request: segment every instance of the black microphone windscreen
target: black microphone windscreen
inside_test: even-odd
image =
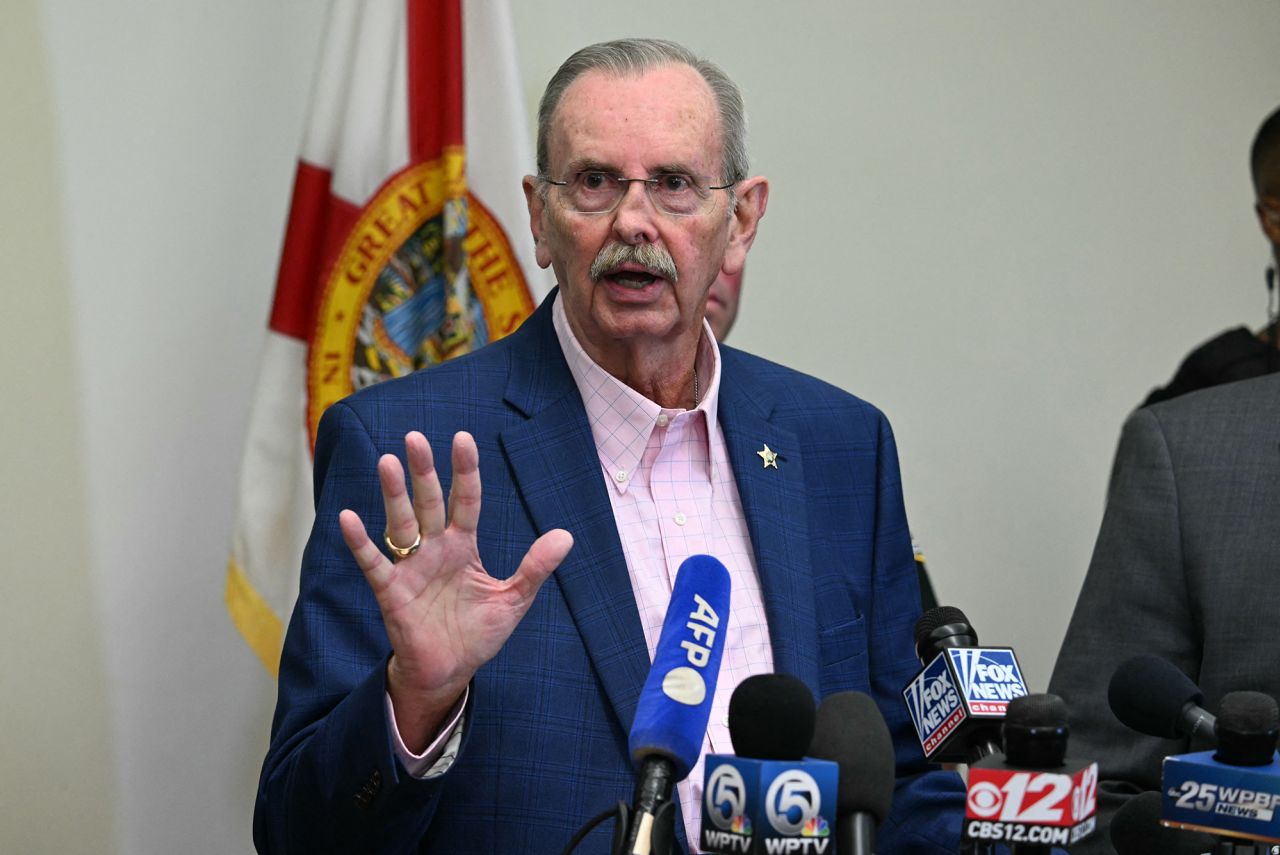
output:
[[[1193,681],[1173,664],[1157,656],[1142,654],[1128,659],[1117,668],[1109,684],[1108,699],[1112,711],[1123,724],[1141,733],[1167,738],[1176,738],[1181,735],[1182,712],[1188,703],[1203,704],[1203,695]]]
[[[815,722],[815,703],[812,693],[804,682],[794,676],[779,674],[757,674],[744,679],[735,689],[730,699],[728,710],[728,726],[734,753],[741,757],[764,760],[798,760],[803,757],[813,737]]]
[[[1052,694],[1030,694],[1010,700],[1008,704],[1004,723],[1008,725],[1041,728],[1051,728],[1066,727],[1068,723],[1068,716],[1066,704],[1060,696]]]
[[[1147,791],[1127,800],[1113,817],[1110,828],[1110,840],[1118,855],[1173,855],[1177,853],[1201,853],[1213,850],[1217,838],[1209,834],[1170,828],[1160,824],[1161,810],[1161,794],[1156,791]]]
[[[967,616],[961,609],[949,606],[939,606],[925,612],[917,621],[914,631],[914,637],[917,644],[928,637],[936,628],[944,625],[961,623],[968,624]]]
[[[948,606],[939,606],[925,612],[918,620],[914,629],[915,648],[920,662],[926,664],[945,648],[978,646],[978,637],[963,611],[957,608]]]
[[[1237,691],[1226,694],[1221,701],[1218,722],[1218,728],[1246,734],[1254,734],[1263,733],[1275,729],[1280,719],[1280,711],[1274,698],[1262,693],[1251,691]]]
[[[835,761],[839,765],[837,808],[841,816],[854,812],[871,813],[880,825],[889,812],[895,781],[895,759],[892,740],[880,710],[868,695],[858,692],[842,692],[826,697],[818,707],[814,737],[809,752],[812,757]]]
[[[1215,725],[1215,735],[1218,741],[1218,750],[1214,756],[1215,760],[1234,766],[1261,766],[1272,762],[1276,754],[1277,737],[1280,732],[1280,712],[1273,697],[1255,691],[1238,691],[1225,694],[1220,705],[1220,713]]]

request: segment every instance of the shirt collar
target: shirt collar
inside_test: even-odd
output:
[[[630,477],[614,478],[617,472],[633,473],[640,462],[652,432],[662,417],[672,419],[688,410],[663,408],[613,376],[591,359],[573,333],[563,307],[563,302],[558,293],[552,308],[554,329],[587,413],[588,420],[601,461],[615,489],[625,493]],[[700,380],[700,399],[694,412],[702,414],[706,421],[708,442],[717,429],[717,415],[721,365],[718,346],[704,318],[696,360],[697,373]],[[708,458],[711,462],[711,477],[715,478],[715,458],[708,450]]]

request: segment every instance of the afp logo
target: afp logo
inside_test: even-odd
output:
[[[693,596],[695,608],[690,614],[685,627],[691,636],[680,642],[680,647],[684,650],[687,664],[673,668],[663,677],[662,692],[673,701],[690,706],[699,706],[707,697],[706,685],[702,672],[709,662],[720,622],[719,616],[708,602],[696,592]]]

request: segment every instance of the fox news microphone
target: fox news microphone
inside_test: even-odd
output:
[[[977,634],[961,610],[945,606],[928,610],[917,622],[914,633],[918,658],[924,667],[903,690],[903,697],[918,735],[925,758],[934,762],[971,763],[1000,751],[1000,724],[1010,701],[1028,693],[1013,649],[979,647]]]
[[[880,710],[868,695],[858,692],[842,692],[824,698],[818,709],[810,756],[836,761],[839,768],[836,808],[837,814],[836,852],[842,855],[873,855],[876,829],[889,813],[895,782],[895,756],[891,736]]]
[[[1096,826],[1097,763],[1066,758],[1068,723],[1066,704],[1052,693],[1022,696],[1010,701],[1002,732],[1006,753],[985,758],[969,768],[964,839],[968,843],[1008,843],[1013,855],[1048,855],[1052,847],[1068,848],[1086,837]]]
[[[648,677],[639,698],[629,740],[629,750],[638,775],[632,807],[619,803],[612,852],[616,855],[667,855],[675,850],[673,786],[686,777],[699,758],[717,682],[730,603],[730,578],[724,565],[709,555],[693,555],[680,564]]]
[[[1214,853],[1257,852],[1258,847],[1244,841],[1280,842],[1280,766],[1276,754],[1277,736],[1280,732],[1280,712],[1274,699],[1262,693],[1242,691],[1224,695],[1216,722],[1217,750],[1166,757],[1161,778],[1163,823],[1179,828],[1215,834],[1221,837]],[[1263,851],[1280,851],[1274,845]]]
[[[1202,708],[1204,696],[1194,682],[1169,661],[1153,655],[1143,654],[1128,659],[1117,668],[1109,684],[1108,701],[1115,716],[1129,728],[1148,735],[1171,739],[1188,737],[1216,745],[1214,716]]]
[[[804,757],[815,731],[815,707],[812,694],[801,680],[787,675],[766,674],[749,677],[736,688],[729,703],[729,729],[735,755],[711,755],[706,758],[700,844],[705,853],[809,853],[813,855],[832,855],[834,848],[827,816],[836,805],[836,764]]]

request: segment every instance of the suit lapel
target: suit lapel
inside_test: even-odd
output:
[[[818,645],[802,451],[796,434],[771,422],[772,402],[761,397],[762,389],[747,387],[740,371],[733,370],[737,361],[734,352],[722,347],[723,365],[718,413],[756,557],[772,645],[775,671],[801,678],[817,696],[819,689]],[[758,454],[766,444],[777,454],[776,467],[766,467]]]
[[[522,497],[540,534],[556,527],[568,529],[574,537],[574,548],[553,575],[553,583],[559,587],[623,732],[629,732],[640,691],[650,667],[644,636],[610,502],[604,486],[598,455],[576,385],[561,353],[551,322],[549,298],[540,312],[528,321],[528,338],[513,349],[507,400],[528,416],[526,421],[502,431],[501,440],[515,487]]]

